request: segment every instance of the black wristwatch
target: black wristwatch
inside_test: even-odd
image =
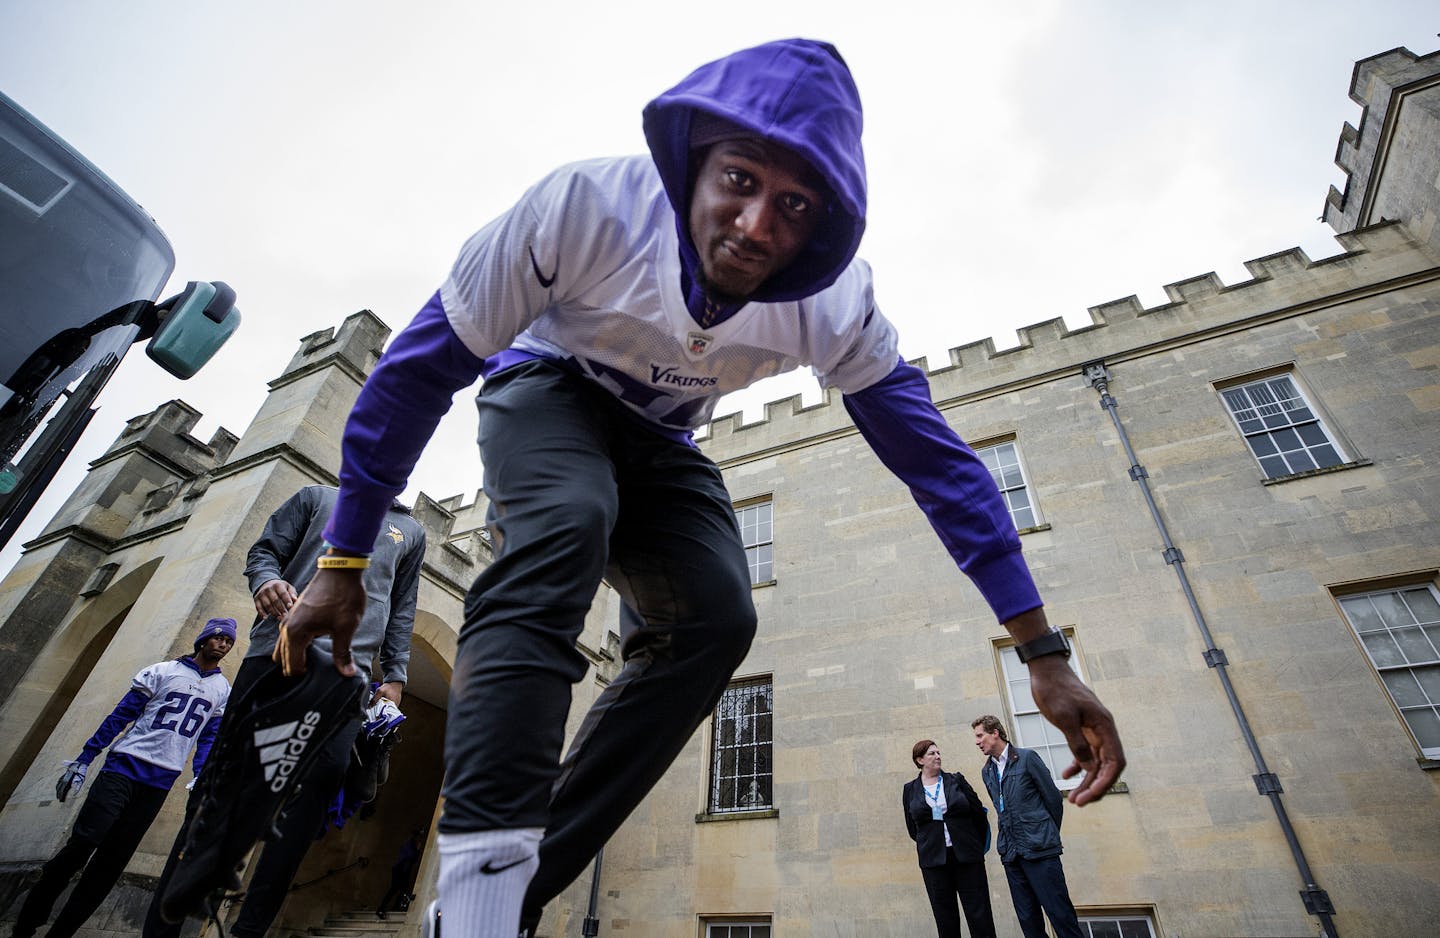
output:
[[[1068,660],[1071,655],[1071,646],[1063,632],[1059,630],[1053,630],[1048,633],[1030,641],[1018,644],[1014,647],[1021,663],[1027,663],[1035,658],[1048,655],[1059,654]]]

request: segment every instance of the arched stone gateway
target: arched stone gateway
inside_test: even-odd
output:
[[[161,562],[159,558],[147,561],[109,585],[69,621],[57,629],[0,711],[0,725],[15,729],[0,734],[0,803],[7,802],[93,670]],[[124,694],[125,686],[120,684],[115,694],[116,701]]]

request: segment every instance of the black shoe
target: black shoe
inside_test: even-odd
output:
[[[347,768],[345,783],[347,800],[356,805],[367,805],[374,801],[378,793],[378,788],[384,784],[388,777],[390,752],[396,741],[396,735],[393,731],[380,738],[369,737],[362,731],[354,744],[351,761]]]
[[[257,840],[272,838],[280,812],[329,739],[359,713],[364,681],[358,675],[346,678],[335,671],[331,656],[311,645],[307,650],[307,672],[301,678],[285,678],[276,663],[240,696],[229,700],[221,734],[198,782],[200,799],[174,872],[162,898],[161,915],[169,923],[179,923],[188,915],[203,915],[214,892],[239,889],[238,867]]]

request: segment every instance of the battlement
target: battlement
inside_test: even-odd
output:
[[[1440,126],[1435,113],[1440,96],[1440,52],[1419,56],[1402,47],[1356,62],[1349,97],[1363,107],[1359,126],[1344,124],[1334,161],[1347,175],[1344,191],[1330,187],[1322,217],[1338,232],[1346,232],[1386,220],[1408,221],[1428,228],[1434,224],[1436,147],[1440,147]],[[1427,206],[1432,217],[1427,227],[1425,219]]]
[[[274,390],[322,368],[337,364],[357,377],[362,384],[378,360],[391,329],[369,309],[359,311],[347,317],[337,329],[333,327],[318,331],[302,338],[295,354],[280,376],[269,382],[269,387]]]
[[[221,426],[206,443],[190,434],[202,416],[195,408],[180,400],[171,400],[160,405],[150,412],[131,418],[105,453],[90,463],[94,467],[116,460],[138,449],[171,466],[176,473],[187,477],[202,474],[224,463],[234,449],[240,438]]]
[[[928,374],[937,403],[943,404],[981,397],[1079,372],[1083,363],[1101,359],[1113,360],[1149,348],[1240,326],[1298,314],[1336,297],[1353,295],[1435,267],[1402,224],[1384,224],[1336,236],[1344,252],[1314,261],[1297,247],[1244,262],[1251,279],[1228,286],[1213,271],[1163,286],[1169,302],[1148,309],[1133,295],[1088,308],[1091,324],[1073,330],[1059,317],[1017,329],[1019,344],[999,350],[991,338],[948,349],[948,361],[934,369],[924,357],[911,362]],[[764,418],[746,424],[741,412],[717,416],[702,439],[711,456],[721,460],[827,434],[848,432],[850,420],[840,403],[840,394],[831,388],[817,404],[805,405],[798,395],[766,404]]]

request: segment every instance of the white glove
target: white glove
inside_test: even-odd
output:
[[[376,737],[382,737],[393,731],[406,717],[394,703],[386,698],[382,698],[366,709],[363,729],[367,736]]]
[[[57,799],[61,802],[65,802],[68,796],[80,793],[85,781],[88,765],[78,761],[67,761],[62,763],[65,769],[55,787]]]

